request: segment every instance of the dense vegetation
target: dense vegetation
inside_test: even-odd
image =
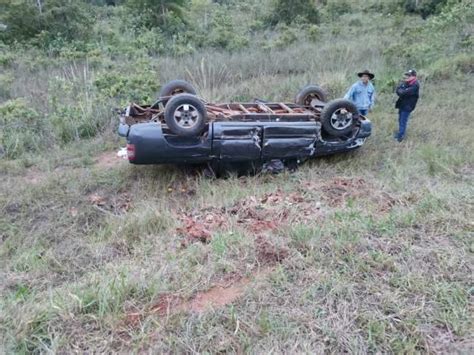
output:
[[[0,0],[0,352],[193,352],[315,352],[468,352],[472,341],[472,242],[473,150],[473,1],[463,0],[332,1],[290,0]],[[179,77],[190,81],[207,100],[293,99],[299,89],[310,82],[324,86],[333,98],[342,96],[359,70],[368,68],[376,72],[377,106],[370,116],[376,130],[361,152],[307,163],[293,174],[212,180],[171,167],[134,167],[113,159],[122,142],[115,135],[117,119],[113,110],[132,100],[150,102],[165,82]],[[411,66],[419,70],[423,96],[410,124],[408,139],[400,146],[391,138],[396,122],[392,91],[402,72]],[[193,302],[218,284],[238,288],[237,297],[221,307],[193,312]],[[192,218],[205,222],[209,232],[208,244],[189,243],[183,230]],[[180,306],[166,313],[163,300],[179,300]]]
[[[440,76],[442,71],[469,72],[472,68],[472,60],[469,56],[472,38],[468,24],[472,16],[469,2],[430,0],[423,1],[375,2],[362,5],[346,1],[316,2],[310,0],[224,1],[198,0],[190,1],[127,0],[120,2],[52,0],[1,0],[0,5],[0,20],[6,28],[0,32],[0,64],[3,69],[0,78],[0,98],[4,103],[1,108],[3,133],[0,140],[7,157],[17,157],[26,152],[33,152],[79,139],[92,137],[106,128],[111,119],[110,109],[130,100],[149,101],[163,82],[160,73],[161,58],[184,58],[215,50],[238,54],[284,49],[299,43],[313,44],[315,49],[330,37],[356,36],[366,28],[366,19],[362,14],[367,11],[389,18],[393,25],[387,28],[392,32],[390,43],[382,49],[387,66],[380,68],[381,89],[391,89],[395,72],[407,66],[426,68],[427,74]],[[407,25],[402,24],[406,11],[421,13],[424,17],[433,14],[425,23],[416,17]],[[15,134],[22,125],[25,129],[21,133]],[[342,17],[347,25],[340,23]]]

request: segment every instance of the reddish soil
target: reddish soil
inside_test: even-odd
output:
[[[99,209],[105,211],[118,215],[126,213],[132,206],[131,198],[128,193],[110,194],[103,192],[95,192],[88,195],[87,199],[89,203],[95,206]],[[73,207],[70,212],[73,216],[75,212]]]
[[[215,308],[219,308],[232,303],[244,294],[246,286],[250,283],[250,279],[244,278],[228,287],[217,286],[212,288],[205,292],[199,293],[187,304],[183,305],[185,310],[189,310],[196,313],[201,313],[207,310]]]
[[[32,169],[29,169],[24,177],[27,183],[34,185],[38,185],[46,179],[47,175],[45,172],[42,172],[34,168],[30,168]]]
[[[309,197],[305,197],[300,193],[296,192],[290,193],[285,193],[278,189],[276,192],[268,193],[258,200],[254,195],[238,201],[230,207],[218,208],[211,207],[202,209],[192,214],[187,214],[183,212],[177,212],[178,215],[185,215],[181,219],[181,226],[176,231],[178,235],[184,237],[182,244],[184,247],[194,242],[209,243],[212,237],[212,233],[217,230],[224,230],[228,225],[228,220],[231,218],[235,219],[236,223],[254,235],[259,235],[268,233],[272,233],[291,222],[288,219],[292,216],[291,223],[300,222],[310,219],[313,220],[322,216],[320,207],[320,203],[316,203]]]
[[[352,198],[357,198],[366,194],[367,190],[367,185],[364,179],[355,179],[335,178],[326,184],[322,186],[323,198],[327,201],[330,206],[334,207],[342,205],[347,199]]]
[[[181,298],[175,295],[170,294],[166,294],[161,296],[156,304],[151,308],[150,313],[155,314],[162,316],[181,310],[183,306],[183,302]]]
[[[178,235],[185,236],[181,243],[182,246],[185,247],[190,244],[196,242],[201,242],[206,244],[210,242],[212,237],[211,231],[221,227],[225,224],[225,219],[223,215],[219,214],[214,214],[210,213],[208,214],[196,215],[192,217],[188,216],[181,218],[182,226],[176,229]]]
[[[117,152],[115,151],[108,151],[99,155],[95,160],[95,165],[102,168],[111,168],[123,164],[128,161],[127,160],[123,158],[117,156]]]
[[[331,207],[339,207],[344,205],[349,199],[356,200],[362,198],[366,199],[374,203],[377,207],[377,211],[383,213],[390,211],[395,204],[402,204],[402,201],[397,200],[389,194],[361,178],[346,178],[338,177],[322,185],[315,186],[310,183],[306,186],[311,189],[318,189],[323,192],[322,199]]]
[[[288,249],[284,247],[280,247],[276,246],[269,241],[266,237],[261,235],[256,237],[255,245],[256,243],[257,257],[259,263],[266,265],[274,265],[278,263],[281,263],[284,259],[288,257],[289,253]]]
[[[158,301],[147,311],[141,312],[137,311],[128,313],[125,319],[125,325],[128,327],[137,327],[142,320],[147,316],[154,314],[163,317],[181,312],[202,313],[213,309],[220,308],[232,303],[242,296],[243,296],[248,286],[255,280],[261,279],[265,277],[274,270],[272,267],[267,267],[253,274],[253,278],[241,277],[235,280],[229,285],[217,285],[205,291],[196,293],[191,299],[185,300],[177,295],[169,294],[165,294],[159,297]]]
[[[389,212],[394,205],[408,203],[409,201],[396,200],[388,193],[368,183],[364,179],[344,178],[337,177],[327,182],[308,182],[304,184],[295,192],[288,193],[281,190],[265,194],[260,198],[250,196],[238,201],[229,207],[217,208],[204,208],[194,213],[177,212],[178,216],[182,214],[181,225],[177,230],[178,235],[184,237],[182,243],[183,247],[195,242],[209,243],[214,231],[225,229],[228,225],[228,221],[231,217],[243,228],[255,235],[262,235],[273,232],[291,223],[303,223],[318,220],[323,222],[326,213],[330,212],[332,208],[344,206],[350,200],[362,200],[373,203],[377,212],[382,213]]]

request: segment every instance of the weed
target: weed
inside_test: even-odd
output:
[[[0,44],[0,104],[1,144],[6,155],[0,159],[0,342],[2,353],[51,352],[137,352],[366,353],[469,352],[472,341],[472,224],[473,168],[472,111],[472,66],[466,30],[467,2],[458,2],[427,20],[403,15],[396,3],[342,1],[321,6],[321,23],[266,27],[265,20],[271,11],[270,2],[249,0],[237,2],[192,1],[188,21],[195,24],[193,34],[176,21],[169,27],[181,29],[175,37],[160,28],[145,29],[121,6],[97,9],[97,22],[90,30],[96,41],[51,41],[49,52],[29,46]],[[124,142],[116,138],[112,108],[124,105],[130,100],[153,101],[157,91],[168,79],[189,79],[207,100],[292,100],[300,88],[309,83],[320,84],[339,98],[356,78],[355,73],[367,67],[376,73],[377,104],[369,117],[374,124],[374,133],[359,152],[306,162],[297,172],[210,180],[193,171],[169,166],[134,166],[115,160],[117,150]],[[391,136],[398,123],[391,90],[405,68],[416,64],[422,81],[422,97],[410,120],[407,140],[400,145]],[[173,300],[182,305],[201,305],[199,297],[230,289],[233,294],[197,311],[192,306],[172,309]],[[195,241],[192,233],[206,236]]]

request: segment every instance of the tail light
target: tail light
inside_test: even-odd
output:
[[[134,161],[135,159],[135,145],[133,144],[127,144],[127,156],[129,161]]]

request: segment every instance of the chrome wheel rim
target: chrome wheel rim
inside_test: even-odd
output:
[[[174,118],[178,125],[184,128],[190,128],[196,125],[199,120],[200,116],[199,112],[195,106],[188,104],[183,104],[176,109],[174,113]]]
[[[330,121],[333,128],[340,131],[340,130],[344,130],[351,126],[352,125],[353,117],[352,113],[347,111],[346,109],[344,113],[342,109],[337,109],[332,115]]]

